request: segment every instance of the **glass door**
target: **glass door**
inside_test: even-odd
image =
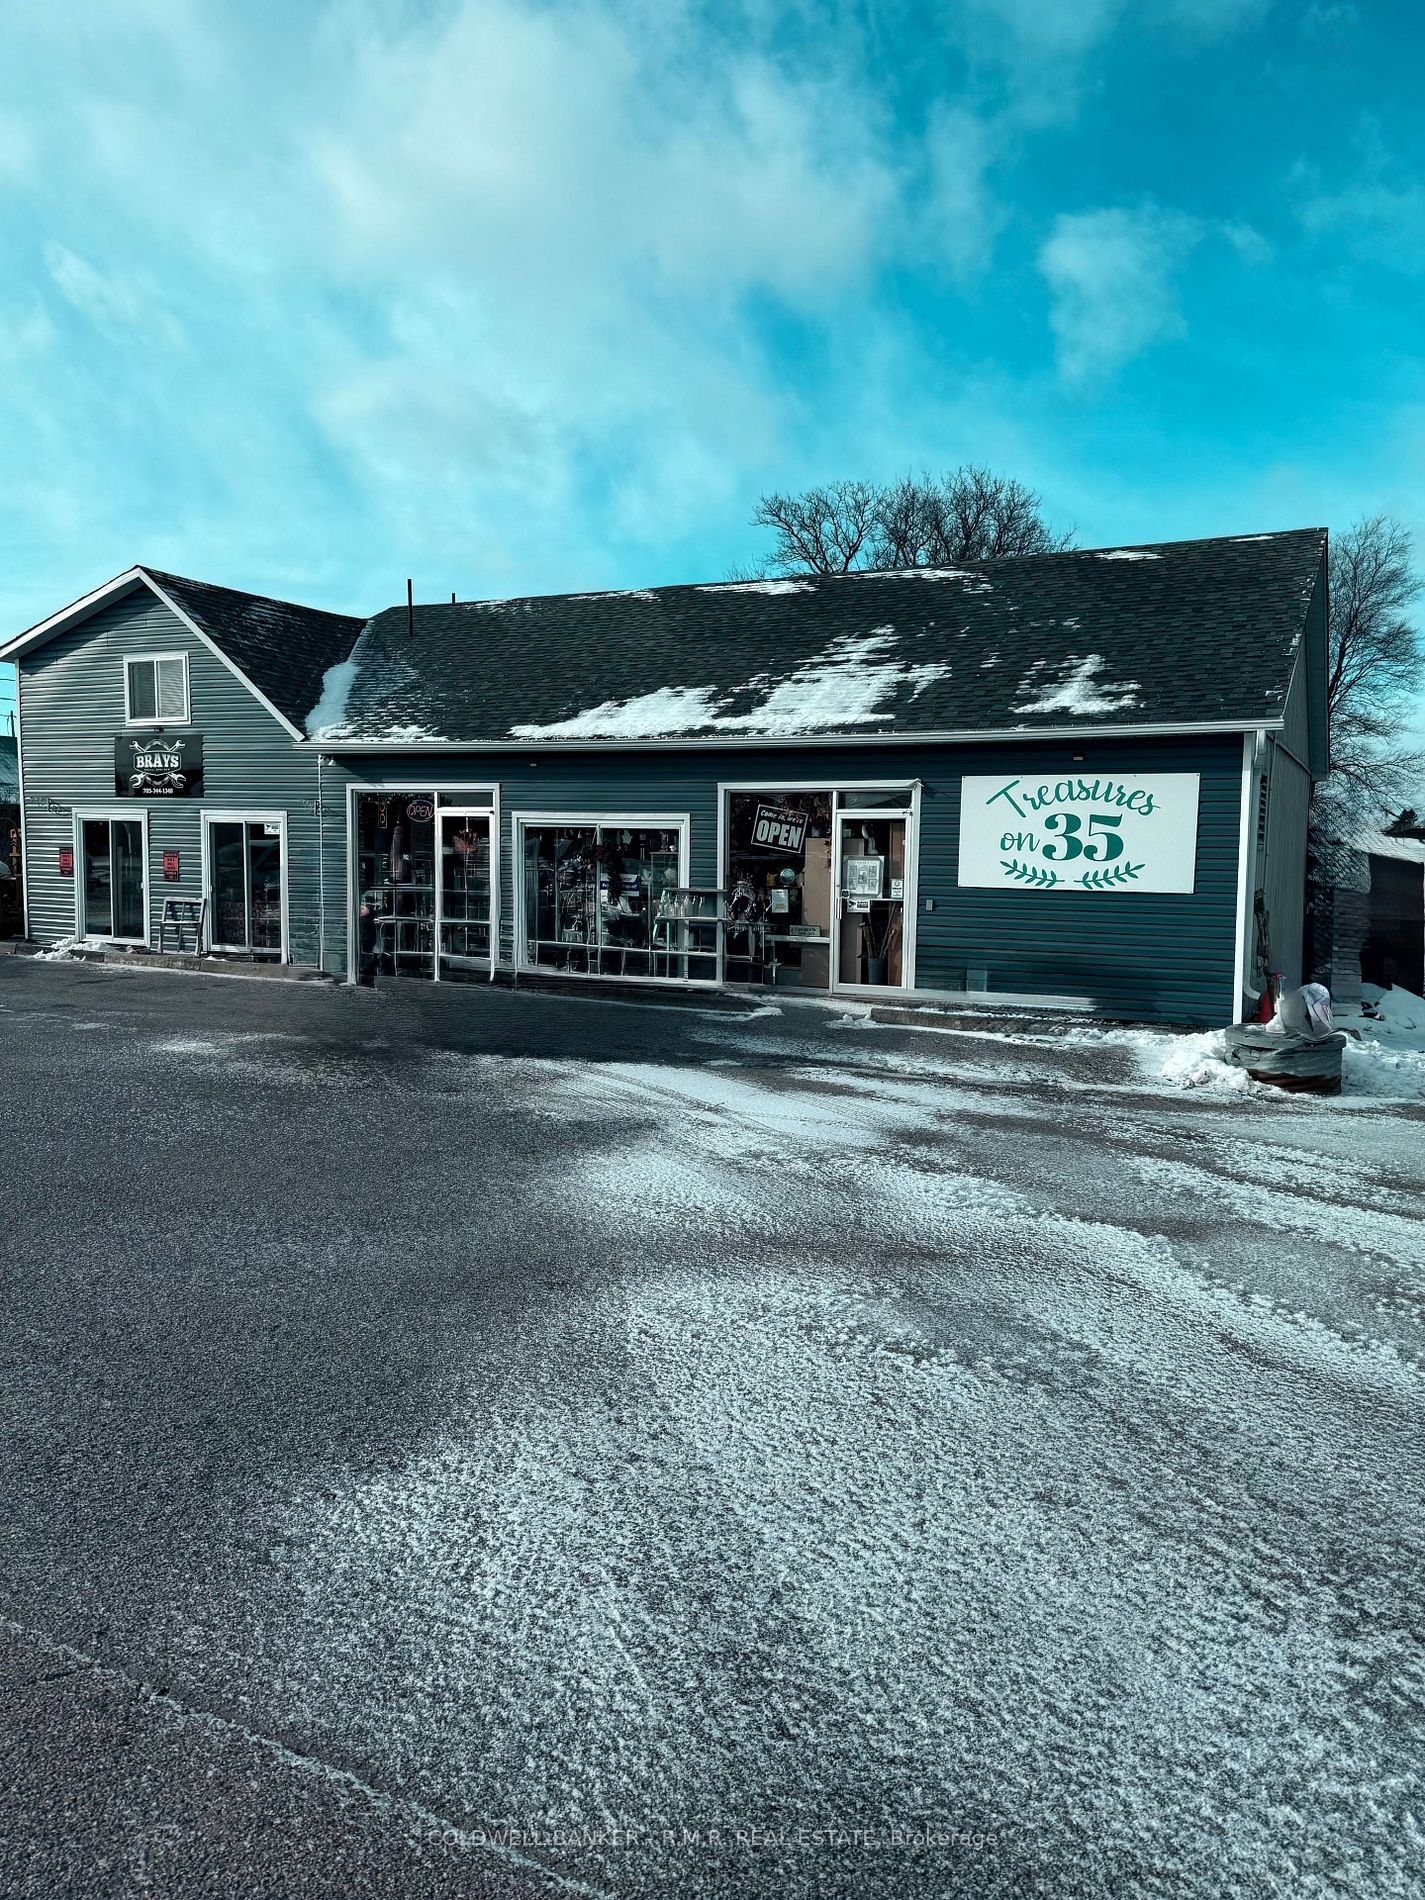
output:
[[[436,974],[435,939],[436,905],[435,792],[383,791],[361,792],[356,799],[357,915],[360,977],[368,981],[391,975],[431,980]]]
[[[210,947],[263,958],[280,958],[283,953],[282,906],[282,827],[277,821],[209,820],[209,855]]]
[[[99,818],[82,820],[82,869],[83,935],[94,938],[140,943],[147,941],[143,820]]]
[[[439,811],[438,931],[441,979],[456,980],[473,975],[488,975],[492,965],[492,812],[487,808],[477,810],[443,807]]]
[[[836,869],[835,914],[836,983],[839,987],[902,988],[907,980],[904,935],[908,884],[907,855],[909,820],[903,811],[892,815],[870,809],[842,809],[836,813],[834,858]]]

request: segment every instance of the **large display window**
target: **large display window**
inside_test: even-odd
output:
[[[523,912],[523,956],[525,964],[568,974],[666,980],[714,980],[716,973],[716,938],[700,936],[692,921],[700,894],[689,891],[685,881],[686,819],[578,817],[520,819]]]

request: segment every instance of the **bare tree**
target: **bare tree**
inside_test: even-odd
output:
[[[1410,709],[1425,687],[1425,645],[1409,611],[1421,585],[1412,570],[1410,532],[1386,514],[1362,519],[1332,542],[1329,564],[1330,591],[1327,704],[1332,772],[1325,786],[1326,801],[1359,811],[1400,803],[1419,788],[1425,757],[1408,742]]]
[[[884,484],[847,480],[789,495],[776,493],[762,496],[753,518],[754,525],[771,529],[776,538],[764,570],[739,570],[728,577],[747,580],[767,571],[783,575],[848,573],[859,569],[940,566],[960,561],[1064,550],[1072,537],[1052,534],[1042,520],[1040,498],[1023,484],[970,464],[938,479],[928,474]]]
[[[962,561],[1063,551],[1072,545],[1072,534],[1053,534],[1043,521],[1040,496],[1016,479],[999,476],[983,466],[966,465],[938,479],[924,473],[918,480],[908,476],[882,492],[873,564],[885,567],[943,566]]]
[[[777,538],[768,563],[781,574],[841,574],[871,563],[865,558],[875,527],[880,492],[872,483],[845,480],[821,487],[815,487],[797,495],[769,494],[762,497],[753,516],[753,524],[771,529]]]

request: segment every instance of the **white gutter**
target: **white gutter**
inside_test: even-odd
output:
[[[1229,735],[1282,730],[1283,719],[1245,724],[1242,720],[1103,726],[981,729],[919,732],[709,736],[664,735],[656,738],[592,740],[541,739],[525,740],[343,740],[316,736],[300,742],[328,754],[399,753],[587,753],[664,752],[675,749],[734,751],[765,748],[791,749],[860,746],[908,746],[1007,743],[1063,742],[1107,738],[1125,739]]]

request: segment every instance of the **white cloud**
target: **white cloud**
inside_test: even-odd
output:
[[[1039,255],[1039,267],[1051,290],[1051,319],[1060,374],[1071,385],[1093,384],[1107,377],[1154,343],[1184,333],[1175,293],[1175,274],[1201,233],[1197,222],[1179,213],[1150,207],[1136,209],[1114,208],[1060,216]]]
[[[1093,59],[1114,35],[1129,29],[1142,41],[1155,32],[1173,41],[1209,41],[1231,36],[1263,15],[1272,0],[962,0],[948,11],[947,33],[965,46],[980,71],[996,71],[1007,77],[1012,115],[1025,124],[1052,124],[1073,118],[1083,92],[1098,81]]]
[[[930,116],[925,135],[927,182],[926,202],[913,234],[916,250],[929,262],[942,264],[956,277],[968,277],[988,267],[995,238],[1006,220],[1004,211],[991,197],[985,176],[995,147],[995,133],[985,120],[964,108],[941,105]]]
[[[94,321],[104,324],[134,322],[139,314],[141,305],[132,288],[122,279],[100,272],[86,260],[57,241],[47,241],[43,247],[45,265],[52,282],[70,305]]]
[[[1391,185],[1378,176],[1366,176],[1336,192],[1313,192],[1299,200],[1297,214],[1303,229],[1313,237],[1327,237],[1344,246],[1346,253],[1357,260],[1383,264],[1413,275],[1425,270],[1425,187],[1413,182]]]
[[[35,156],[34,139],[27,125],[14,113],[0,111],[0,184],[25,180],[33,171]]]

